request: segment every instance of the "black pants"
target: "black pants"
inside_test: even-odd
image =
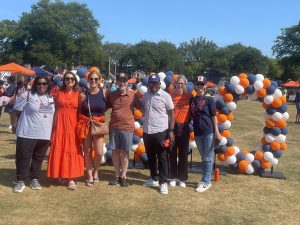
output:
[[[180,125],[179,124],[175,124],[175,132],[174,130],[175,138],[175,142],[171,150],[170,155],[170,178],[173,179],[177,178],[181,181],[186,181],[188,178],[188,173],[187,166],[188,162],[189,142],[189,134],[190,134],[188,122],[184,124]],[[178,163],[177,160],[177,156],[178,158]]]
[[[143,138],[147,155],[148,157],[148,162],[150,171],[150,175],[153,180],[157,181],[161,184],[163,183],[167,183],[168,169],[168,158],[167,160],[168,154],[167,149],[165,149],[162,145],[162,143],[168,136],[167,130],[165,131],[153,134],[149,134],[145,133],[143,134]],[[157,164],[158,161],[158,166]]]
[[[27,138],[17,137],[16,148],[16,171],[17,181],[24,181],[28,175],[29,175],[31,179],[37,179],[39,178],[39,174],[41,170],[42,163],[45,157],[47,150],[49,146],[49,140],[29,139]],[[30,171],[30,176],[29,174]]]

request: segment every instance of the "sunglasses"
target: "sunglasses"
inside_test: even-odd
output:
[[[49,84],[46,82],[37,82],[37,86],[47,86]]]
[[[98,78],[92,78],[92,77],[88,79],[91,81],[98,81],[100,79]]]
[[[74,81],[75,81],[75,78],[73,77],[65,77],[65,81],[71,81],[69,80]]]

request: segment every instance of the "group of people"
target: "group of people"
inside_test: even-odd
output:
[[[37,76],[34,81],[30,90],[25,91],[16,98],[12,113],[12,129],[16,134],[17,138],[16,147],[16,168],[17,182],[13,189],[14,192],[22,192],[25,187],[25,179],[29,176],[31,180],[30,187],[36,190],[42,189],[39,180],[42,163],[50,144],[50,149],[48,161],[47,176],[56,179],[70,190],[76,190],[76,178],[84,176],[84,169],[86,169],[86,186],[92,186],[99,181],[99,172],[100,160],[103,154],[104,135],[91,135],[91,121],[106,123],[105,113],[107,109],[111,108],[111,118],[109,122],[109,145],[112,150],[112,160],[116,177],[109,184],[125,187],[129,185],[126,175],[129,161],[129,152],[132,147],[134,128],[134,108],[140,109],[144,112],[143,131],[143,138],[147,155],[150,172],[150,179],[145,182],[144,186],[159,187],[160,194],[168,194],[168,179],[170,179],[169,185],[173,187],[179,186],[184,188],[188,179],[187,165],[189,148],[189,124],[192,119],[196,143],[202,159],[203,173],[202,178],[197,186],[196,191],[201,192],[205,191],[211,187],[211,174],[213,163],[214,139],[221,140],[216,118],[216,107],[214,99],[206,94],[206,77],[197,75],[194,83],[196,93],[195,97],[188,93],[186,88],[187,80],[184,75],[179,75],[174,82],[174,91],[170,94],[160,88],[160,77],[156,74],[150,74],[148,81],[148,90],[141,99],[134,91],[128,88],[128,76],[121,72],[117,77],[116,84],[117,90],[110,92],[100,86],[102,77],[98,71],[91,71],[88,76],[88,90],[82,91],[73,72],[67,71],[63,77],[63,86],[55,91],[51,90],[49,77]],[[170,145],[164,145],[167,139]],[[168,156],[169,158],[170,169],[168,163]]]

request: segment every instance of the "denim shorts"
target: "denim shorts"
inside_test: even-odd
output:
[[[123,131],[119,129],[112,127],[110,127],[109,132],[109,138],[110,148],[113,150],[117,149],[120,150],[124,150],[129,151],[132,149],[133,139],[133,133],[127,131]]]

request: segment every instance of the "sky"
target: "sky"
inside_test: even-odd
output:
[[[239,43],[259,49],[263,54],[270,57],[274,57],[271,49],[277,36],[281,34],[283,28],[291,27],[298,24],[300,20],[300,0],[294,0],[215,0],[125,0],[78,0],[77,2],[86,4],[100,24],[99,33],[104,36],[103,42],[117,42],[135,44],[143,40],[158,42],[162,40],[168,41],[173,43],[177,46],[184,41],[188,42],[194,38],[204,37],[207,41],[212,41],[220,47],[224,47],[231,44]],[[23,12],[30,12],[32,3],[33,4],[39,1],[35,0],[0,0],[1,5],[0,12],[0,19],[19,20]],[[72,2],[69,0],[64,0],[64,2]]]

